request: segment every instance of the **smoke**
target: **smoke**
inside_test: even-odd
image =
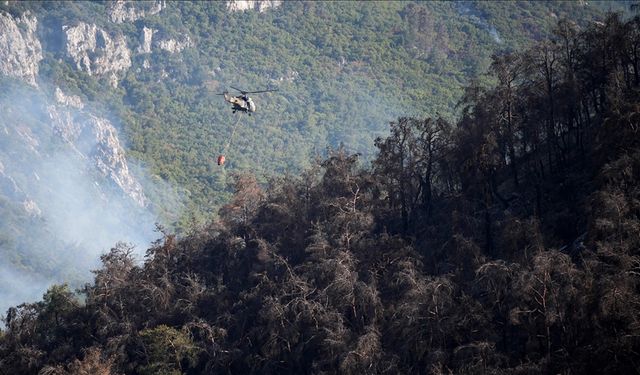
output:
[[[34,200],[38,203],[47,226],[55,235],[69,243],[74,243],[93,254],[97,254],[119,241],[133,243],[137,248],[144,249],[153,238],[154,216],[146,210],[137,208],[128,198],[110,186],[102,187],[110,181],[101,181],[87,169],[86,163],[73,157],[67,152],[61,151],[43,161],[37,168],[41,180],[46,182],[37,189],[32,189]]]
[[[9,266],[5,264],[0,264],[0,284],[2,287],[0,304],[3,308],[3,312],[11,306],[14,306],[28,300],[35,300],[41,298],[43,291],[43,285],[45,285],[46,281],[37,277],[36,275],[31,275]]]
[[[489,33],[496,43],[501,44],[503,43],[503,41],[500,35],[497,30],[494,26],[490,26],[489,29]]]
[[[140,205],[147,187],[157,197],[173,206],[162,205],[163,211],[178,212],[181,208],[180,200],[172,189],[148,175],[139,162],[132,170],[128,168],[129,161],[122,159],[121,141],[117,139],[110,122],[86,110],[57,105],[52,98],[32,88],[17,86],[0,93],[0,105],[5,115],[0,121],[0,215],[3,219],[0,223],[0,314],[5,312],[8,307],[38,299],[54,283],[69,283],[73,288],[91,280],[91,270],[99,267],[99,257],[120,241],[135,245],[137,259],[141,260],[150,243],[160,236],[154,229],[159,221],[154,206],[150,204]],[[88,125],[87,121],[97,121],[106,127],[95,132],[96,122]]]
[[[464,2],[455,2],[454,5],[457,10],[458,10],[459,14],[467,18],[470,22],[474,24],[478,27],[488,32],[492,39],[498,44],[502,44],[503,40],[497,29],[487,21],[486,17],[474,7],[472,3]]]

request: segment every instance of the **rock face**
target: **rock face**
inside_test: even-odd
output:
[[[95,268],[98,256],[118,241],[126,241],[142,248],[153,240],[152,230],[155,217],[139,182],[131,171],[116,130],[109,120],[93,114],[79,97],[68,94],[57,88],[51,95],[26,84],[3,86],[5,92],[0,97],[0,213],[0,230],[3,240],[0,246],[0,260],[3,266],[19,270],[18,275],[26,275],[24,281],[13,275],[4,281],[5,289],[19,291],[37,288],[36,294],[41,294],[51,281],[56,282],[90,279],[87,270]],[[15,298],[0,291],[0,309],[19,303],[27,298],[17,293]],[[30,279],[37,274],[37,284]]]
[[[139,46],[136,51],[140,54],[150,54],[155,51],[160,50],[166,51],[172,53],[179,53],[184,49],[193,46],[193,43],[191,39],[188,35],[182,37],[178,40],[169,38],[167,39],[159,39],[157,36],[158,30],[144,26],[143,28]],[[145,70],[151,67],[150,59],[144,58],[142,66]]]
[[[130,173],[124,150],[118,138],[116,129],[109,120],[95,116],[89,113],[66,108],[65,107],[78,108],[78,100],[81,108],[83,104],[79,98],[65,95],[58,87],[56,91],[56,99],[60,105],[51,105],[47,107],[53,129],[81,158],[88,160],[103,176],[114,183],[139,206],[144,207],[147,203],[147,199],[140,184]]]
[[[121,145],[115,129],[111,123],[106,119],[90,116],[85,126],[88,131],[91,138],[96,140],[95,148],[88,154],[98,169],[104,176],[109,178],[137,204],[142,207],[146,205],[147,199],[139,182],[130,173],[124,151]]]
[[[113,35],[94,24],[80,22],[75,25],[66,25],[62,27],[66,40],[66,53],[78,69],[92,76],[107,77],[110,85],[114,88],[118,86],[120,77],[132,66],[132,51],[128,49],[126,39],[122,34]],[[36,79],[39,69],[39,62],[43,59],[41,44],[36,35],[37,19],[28,12],[19,17],[0,11],[0,74],[23,79],[33,86],[37,86]],[[145,2],[127,2],[119,0],[109,6],[109,16],[112,21],[117,23],[134,21],[146,15],[155,15],[166,7],[165,1]],[[137,53],[148,54],[156,50],[178,53],[194,44],[188,35],[177,38],[158,38],[156,29],[144,27]],[[257,2],[253,6],[257,9],[277,5],[255,5],[263,2]],[[144,60],[144,68],[150,67],[149,60]]]
[[[182,37],[178,40],[170,38],[166,39],[159,39],[156,35],[159,31],[151,28],[143,27],[143,30],[140,42],[141,44],[136,51],[141,54],[149,54],[156,50],[163,50],[172,53],[179,53],[184,49],[193,46],[193,43],[191,39],[188,35]],[[146,69],[150,67],[149,60],[145,59],[142,66]]]
[[[182,40],[168,39],[160,40],[154,43],[159,49],[167,51],[171,53],[175,53],[180,52],[185,48],[192,46],[192,42],[189,36],[186,36],[180,39]]]
[[[68,106],[75,108],[80,109],[84,108],[84,104],[80,98],[80,97],[73,95],[68,95],[64,94],[60,88],[56,86],[55,95],[55,101],[63,105]]]
[[[152,52],[152,49],[151,51],[153,36],[158,31],[151,28],[147,28],[146,25],[143,29],[140,48],[139,46],[138,51],[138,52],[142,54],[147,54]]]
[[[110,21],[116,23],[133,22],[144,17],[157,14],[163,10],[166,6],[166,1],[155,1],[151,2],[147,1],[143,2],[126,1],[122,0],[118,0],[110,4],[110,5],[107,9]]]
[[[238,11],[255,10],[259,12],[263,12],[271,8],[276,8],[282,5],[282,0],[230,0],[226,2],[227,10],[232,11]]]
[[[13,178],[5,172],[5,168],[1,161],[0,164],[0,192],[3,192],[6,198],[14,202],[20,202],[25,211],[31,216],[41,216],[41,211],[36,202],[31,199],[28,194],[21,189]]]
[[[31,85],[36,86],[36,76],[38,75],[39,63],[42,59],[42,50],[41,45],[36,35],[37,19],[28,12],[24,13],[21,17],[15,18],[8,14],[0,12],[0,73],[6,75],[23,79]]]
[[[110,84],[115,88],[118,84],[118,73],[125,71],[131,66],[131,52],[128,48],[124,36],[120,35],[112,37],[105,31],[99,28],[94,24],[90,25],[82,22],[75,26],[62,26],[66,36],[66,45],[67,53],[75,63],[78,69],[86,72],[90,75],[108,76]]]

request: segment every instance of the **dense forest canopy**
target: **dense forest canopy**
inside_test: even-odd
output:
[[[0,3],[0,10],[19,15],[27,11],[39,17],[38,31],[44,52],[39,79],[45,88],[55,85],[98,106],[121,125],[122,135],[128,144],[128,157],[148,164],[152,174],[180,188],[187,207],[178,220],[167,214],[167,224],[182,229],[193,215],[206,221],[230,196],[228,170],[252,171],[263,184],[271,176],[304,170],[315,156],[324,155],[326,147],[344,144],[350,151],[361,153],[368,161],[374,155],[373,140],[385,134],[387,121],[400,116],[442,116],[451,121],[457,117],[456,105],[462,94],[462,87],[475,77],[483,78],[494,52],[521,47],[550,34],[557,19],[569,17],[584,26],[595,19],[602,19],[602,9],[623,10],[625,2],[368,2],[367,6],[354,2],[287,2],[263,12],[230,12],[224,1],[202,2],[168,1],[162,11],[132,22],[112,23],[107,15],[112,2],[9,2]],[[140,49],[145,28],[154,30],[154,38],[190,39],[191,43],[177,55],[163,50],[142,54],[132,53],[132,65],[116,88],[110,86],[108,77],[93,76],[75,69],[67,54],[62,28],[80,23],[94,24],[112,36],[123,35],[132,51]],[[279,93],[256,97],[259,113],[251,118],[243,117],[227,159],[228,169],[217,168],[216,159],[231,134],[235,119],[219,96],[214,95],[232,86],[253,90],[271,87],[280,89]]]
[[[130,246],[119,244],[102,257],[103,265],[78,296],[64,286],[53,286],[40,302],[24,304],[8,310],[0,340],[0,372],[15,374],[119,374],[282,373],[567,374],[629,374],[638,372],[640,341],[640,304],[638,270],[640,262],[640,53],[640,17],[626,19],[612,12],[602,21],[582,28],[570,21],[560,19],[549,36],[529,48],[492,55],[488,71],[492,86],[474,82],[465,87],[458,120],[441,117],[400,117],[390,124],[390,133],[375,139],[376,152],[370,165],[345,148],[337,148],[296,176],[274,177],[266,187],[252,174],[236,173],[232,182],[233,198],[220,209],[217,221],[194,227],[181,239],[168,232],[148,250],[144,264],[135,264]]]
[[[218,216],[218,210],[232,198],[235,172],[250,172],[263,188],[271,179],[304,171],[318,158],[327,158],[327,147],[359,154],[363,166],[368,166],[376,156],[375,138],[387,136],[389,122],[400,117],[441,118],[454,125],[462,115],[461,97],[472,82],[485,90],[498,82],[495,75],[487,74],[494,54],[524,50],[533,43],[553,37],[558,20],[573,19],[580,31],[605,18],[605,11],[627,11],[622,19],[631,18],[627,1],[479,1],[369,1],[366,6],[354,1],[266,1],[244,11],[233,11],[235,1],[174,1],[0,1],[0,106],[3,110],[0,125],[0,277],[10,287],[0,290],[0,311],[19,301],[36,299],[49,284],[68,281],[73,290],[91,277],[88,270],[98,266],[98,254],[110,248],[117,239],[135,243],[138,257],[155,237],[154,221],[180,236]],[[96,169],[86,171],[46,157],[67,147],[51,120],[50,106],[61,107],[60,95],[85,106],[71,118],[97,117],[111,121],[126,157],[121,163],[140,184],[148,205],[131,208],[112,181],[101,180]],[[254,96],[258,111],[252,116],[235,116],[218,93],[233,86],[249,90],[277,88],[279,92]],[[37,150],[47,162],[38,169],[29,160],[34,139],[40,142]],[[21,71],[22,65],[35,67],[30,84],[10,71]],[[92,188],[97,185],[108,190],[104,200]],[[225,167],[216,165],[218,154],[226,153]],[[16,186],[27,194],[19,199],[14,194]],[[30,63],[20,63],[21,53],[31,58]],[[77,200],[76,210],[63,197]],[[227,149],[236,121],[235,138]],[[55,203],[57,210],[46,210]]]

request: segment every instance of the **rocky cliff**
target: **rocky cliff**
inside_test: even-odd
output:
[[[20,159],[33,161],[47,157],[41,149],[52,142],[51,136],[58,137],[82,160],[86,160],[88,170],[115,185],[138,206],[147,205],[147,199],[140,184],[130,173],[124,150],[112,122],[84,110],[85,105],[78,96],[66,95],[60,88],[56,88],[51,104],[44,103],[23,105],[21,95],[10,95],[3,103],[4,117],[1,122],[6,144],[2,147],[7,151],[14,147]],[[64,29],[67,40],[67,50],[78,68],[92,75],[109,75],[112,84],[117,85],[117,74],[126,70],[131,64],[130,53],[122,36],[112,36],[94,25],[81,23]],[[42,47],[36,35],[37,19],[28,13],[16,18],[6,13],[0,13],[0,75],[22,79],[35,87],[38,73],[38,64],[42,58]],[[19,168],[11,168],[17,162],[7,154],[1,162],[0,178],[3,190],[11,201],[22,202],[29,213],[40,213],[38,205],[12,175],[10,171],[16,172]],[[44,132],[33,123],[22,120],[21,112],[30,114],[44,112],[50,119],[48,125],[53,132]],[[34,173],[21,171],[23,185],[45,183],[37,180]]]
[[[5,172],[5,168],[2,162],[0,162],[0,192],[3,192],[4,196],[12,202],[22,206],[25,212],[30,216],[40,216],[42,213],[38,205],[24,190],[19,187],[14,178],[9,175]]]
[[[228,11],[238,11],[255,10],[259,12],[263,12],[271,8],[276,8],[282,5],[282,0],[229,0],[226,4]]]
[[[165,39],[154,41],[154,46],[159,49],[172,53],[176,53],[180,52],[184,49],[192,46],[193,44],[189,36],[187,35],[179,39]]]
[[[148,202],[140,184],[130,172],[123,147],[115,128],[109,120],[91,113],[78,96],[65,94],[60,88],[56,88],[51,99],[39,108],[20,109],[32,112],[42,111],[49,120],[47,125],[52,129],[52,134],[66,144],[79,158],[88,162],[87,168],[116,186],[138,206],[145,206]],[[64,54],[68,57],[75,68],[95,77],[106,77],[111,86],[117,87],[120,79],[132,65],[132,58],[135,53],[148,54],[159,51],[176,53],[194,45],[188,34],[177,38],[172,38],[144,25],[139,47],[133,51],[129,49],[128,42],[123,33],[109,32],[95,24],[79,22],[62,26]],[[43,49],[37,35],[38,19],[27,11],[19,17],[0,11],[0,75],[22,79],[33,86],[37,86],[38,64],[43,58]],[[132,22],[146,16],[158,14],[166,7],[165,1],[145,2],[114,1],[106,7],[110,21],[117,23]],[[23,145],[22,151],[38,154],[42,144],[50,144],[46,134],[34,131],[26,124],[19,125],[7,117],[0,125],[4,133]],[[12,160],[5,160],[2,176],[6,185],[16,185],[16,192],[20,190],[5,169]],[[10,101],[4,105],[16,106],[15,113],[20,111],[17,99]],[[24,193],[19,200],[28,200],[28,194]],[[144,64],[149,67],[149,61],[145,59]]]
[[[27,108],[18,103],[1,103],[8,112],[8,118],[0,120],[3,124],[4,139],[0,153],[0,193],[13,202],[21,202],[29,213],[37,212],[38,199],[33,197],[40,187],[50,183],[45,180],[40,180],[39,166],[53,155],[64,155],[64,159],[74,160],[73,165],[81,169],[81,173],[94,181],[93,185],[97,187],[96,196],[108,196],[107,191],[118,191],[138,207],[144,207],[148,202],[142,187],[130,171],[123,147],[113,124],[107,119],[95,115],[82,109],[85,104],[76,96],[66,95],[58,88],[55,95],[56,102],[43,107],[35,106]],[[16,120],[27,109],[41,118],[49,118],[43,123]],[[56,144],[67,145],[62,147]]]
[[[148,54],[152,52],[152,43],[154,34],[158,32],[152,28],[144,27],[143,29],[142,36],[140,42],[141,43],[137,51],[139,53],[144,54]]]
[[[4,283],[5,289],[0,288],[0,313],[10,305],[24,300],[38,297],[50,283],[70,282],[75,284],[90,277],[88,270],[94,268],[99,255],[119,240],[143,246],[153,238],[153,226],[155,219],[149,208],[148,199],[140,183],[131,171],[122,143],[114,126],[106,117],[95,115],[90,106],[75,95],[69,95],[59,88],[51,95],[45,92],[47,86],[43,82],[40,89],[0,77],[5,85],[0,95],[0,197],[0,277],[17,269],[21,279],[11,278]],[[10,290],[20,291],[19,296],[6,295]]]
[[[147,205],[147,199],[140,184],[130,172],[124,150],[118,137],[117,132],[112,123],[108,120],[80,110],[84,105],[78,97],[65,95],[58,87],[56,91],[56,105],[48,105],[47,111],[51,120],[51,126],[55,133],[59,136],[82,158],[90,162],[88,168],[95,168],[102,176],[118,186],[121,190],[139,206]]]
[[[20,78],[32,85],[35,86],[39,68],[39,63],[43,58],[41,45],[36,35],[37,21],[36,17],[27,12],[21,16],[16,18],[6,13],[0,12],[0,74]]]
[[[130,1],[118,0],[111,3],[108,7],[108,16],[110,21],[116,23],[133,22],[142,18],[160,13],[166,6],[166,1]]]
[[[99,28],[94,24],[88,24],[81,22],[74,26],[64,25],[63,30],[66,36],[66,47],[67,53],[72,59],[78,69],[84,71],[90,75],[108,76],[110,84],[115,88],[118,84],[118,75],[127,70],[131,65],[131,51],[127,48],[127,44],[123,35],[110,35],[104,30]]]

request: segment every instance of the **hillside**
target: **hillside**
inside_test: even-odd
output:
[[[152,174],[184,190],[187,202],[198,213],[213,213],[227,198],[227,170],[253,171],[264,183],[265,177],[302,169],[312,157],[342,143],[355,152],[371,156],[373,140],[386,132],[388,122],[400,115],[443,116],[452,120],[465,83],[486,71],[492,52],[521,47],[548,34],[557,20],[567,16],[583,24],[602,17],[602,9],[621,4],[607,2],[499,3],[377,2],[364,7],[354,2],[272,2],[263,9],[242,11],[232,6],[235,2],[154,2],[143,4],[116,2],[37,3],[11,2],[2,5],[3,10],[17,16],[28,10],[38,21],[36,35],[43,47],[39,73],[34,79],[52,86],[54,82],[67,94],[78,95],[83,101],[95,104],[121,124],[121,135],[131,158],[146,162]],[[229,156],[227,169],[217,168],[215,160],[230,135],[236,120],[220,97],[213,95],[233,85],[251,90],[274,86],[280,93],[258,96],[259,112],[252,118],[244,117]],[[92,33],[104,35],[110,42],[91,51]]]
[[[52,286],[39,302],[23,304],[7,311],[6,329],[0,333],[0,372],[15,374],[199,374],[206,373],[261,374],[634,374],[640,357],[640,252],[640,77],[640,16],[629,19],[609,13],[602,21],[583,28],[569,21],[558,21],[557,32],[528,48],[494,55],[487,71],[487,86],[473,82],[463,87],[459,118],[452,122],[445,117],[398,117],[385,135],[375,139],[370,163],[343,146],[310,163],[301,173],[273,178],[265,187],[250,173],[233,174],[233,198],[221,207],[217,218],[178,237],[168,231],[148,249],[143,265],[136,262],[133,248],[121,243],[101,257],[102,266],[78,296],[65,285]]]
[[[99,255],[119,240],[135,244],[140,258],[145,247],[160,234],[154,231],[154,221],[183,235],[194,224],[209,222],[230,198],[234,172],[250,172],[263,184],[275,177],[302,171],[317,157],[325,157],[327,148],[343,146],[369,163],[375,154],[374,139],[387,133],[388,123],[399,116],[441,116],[451,121],[458,119],[463,88],[474,78],[486,86],[493,82],[485,73],[495,52],[522,48],[549,35],[559,19],[569,17],[583,27],[603,17],[606,10],[626,10],[625,2],[372,2],[283,2],[279,1],[177,2],[29,2],[5,1],[0,3],[0,95],[5,115],[0,121],[4,136],[0,150],[0,213],[5,219],[0,225],[0,264],[8,270],[19,270],[20,278],[8,277],[9,290],[28,290],[22,285],[32,285],[31,291],[0,305],[2,309],[23,299],[34,298],[51,283],[66,280],[76,285],[87,278]],[[233,116],[227,104],[216,94],[232,86],[248,89],[277,88],[279,92],[254,96],[259,110],[254,116]],[[215,162],[227,143],[237,121],[239,125],[227,154],[227,164],[221,169]]]

